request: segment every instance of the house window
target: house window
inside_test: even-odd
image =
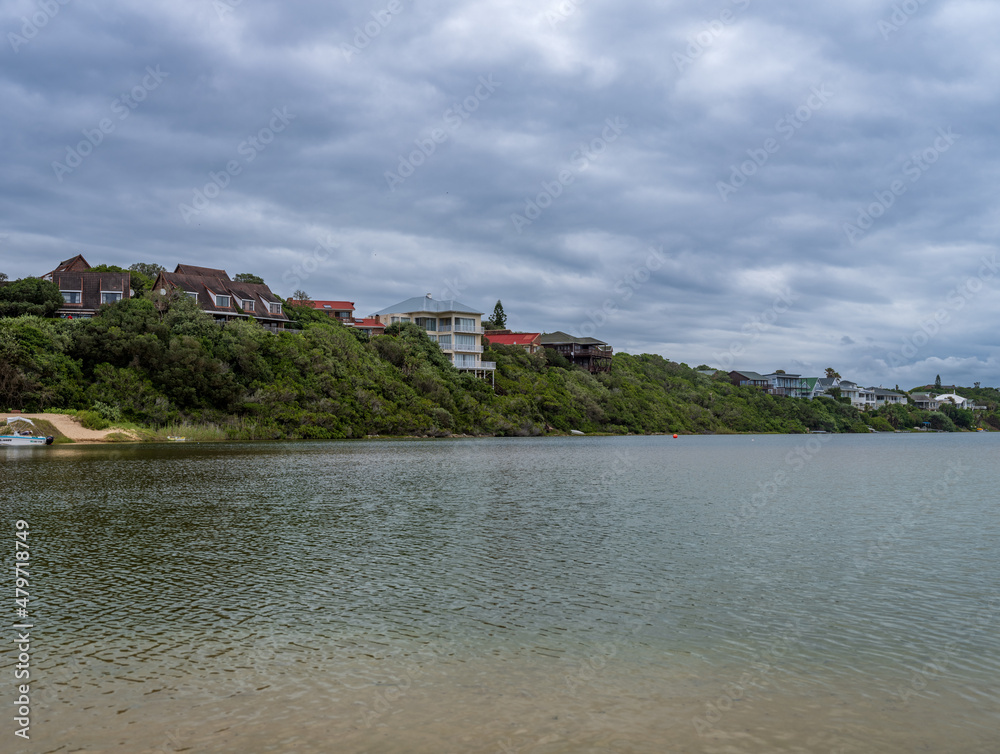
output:
[[[242,304],[242,308],[246,311],[250,312],[254,311],[254,306],[255,302],[252,300],[243,300]]]
[[[428,331],[437,331],[437,318],[421,318],[417,317],[415,321],[416,324],[421,327]]]
[[[274,302],[269,302],[268,306],[270,314],[282,314],[282,304]]]
[[[451,349],[451,335],[442,335],[438,337],[438,342],[441,349]]]
[[[472,350],[476,347],[475,337],[471,335],[463,335],[459,334],[455,336],[455,350]]]
[[[198,296],[197,292],[195,292],[185,291],[185,295],[190,298],[191,298],[196,301],[198,300]]]
[[[455,329],[459,331],[471,332],[475,332],[476,327],[474,318],[469,318],[455,317]]]
[[[60,291],[64,299],[65,303],[70,304],[81,304],[81,291]]]
[[[122,297],[122,292],[115,292],[101,291],[101,304],[111,304],[120,301]]]
[[[228,308],[230,305],[230,296],[226,295],[216,295],[215,300],[216,306],[219,308]]]

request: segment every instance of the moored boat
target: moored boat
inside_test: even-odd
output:
[[[11,417],[7,419],[4,434],[0,434],[0,446],[12,446],[51,445],[55,439],[51,436],[37,435],[33,422],[29,419],[22,417]]]

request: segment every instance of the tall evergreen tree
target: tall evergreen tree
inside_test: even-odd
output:
[[[506,329],[506,318],[502,303],[499,299],[496,303],[490,322],[498,329]]]
[[[939,390],[942,388],[941,376],[939,374],[936,376],[935,383],[935,388]]]

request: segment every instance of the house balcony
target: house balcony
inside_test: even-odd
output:
[[[480,345],[474,345],[453,344],[449,345],[440,345],[442,350],[460,353],[482,353],[484,348]]]
[[[497,362],[479,361],[474,362],[470,360],[469,362],[456,362],[454,365],[457,369],[465,371],[495,371]]]

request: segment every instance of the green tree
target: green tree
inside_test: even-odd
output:
[[[129,266],[129,271],[143,275],[155,281],[155,279],[160,272],[165,272],[166,268],[158,264],[154,263],[137,262]]]
[[[28,277],[0,287],[0,317],[16,317],[24,315],[31,315],[43,317],[51,317],[64,302],[63,298],[57,286],[53,283]]]
[[[494,329],[506,329],[507,326],[506,317],[501,301],[499,299],[495,305],[492,316],[489,321],[494,327]]]
[[[260,277],[251,273],[240,273],[235,275],[234,280],[238,282],[256,284],[264,284],[264,280]]]
[[[830,379],[841,379],[841,375],[835,370],[831,367],[827,367],[825,371],[826,373],[826,377]]]
[[[936,377],[934,385],[936,390],[940,390],[942,389],[942,385],[941,376],[938,374]]]
[[[0,282],[4,282],[8,280],[8,277],[6,273],[0,272]]]

